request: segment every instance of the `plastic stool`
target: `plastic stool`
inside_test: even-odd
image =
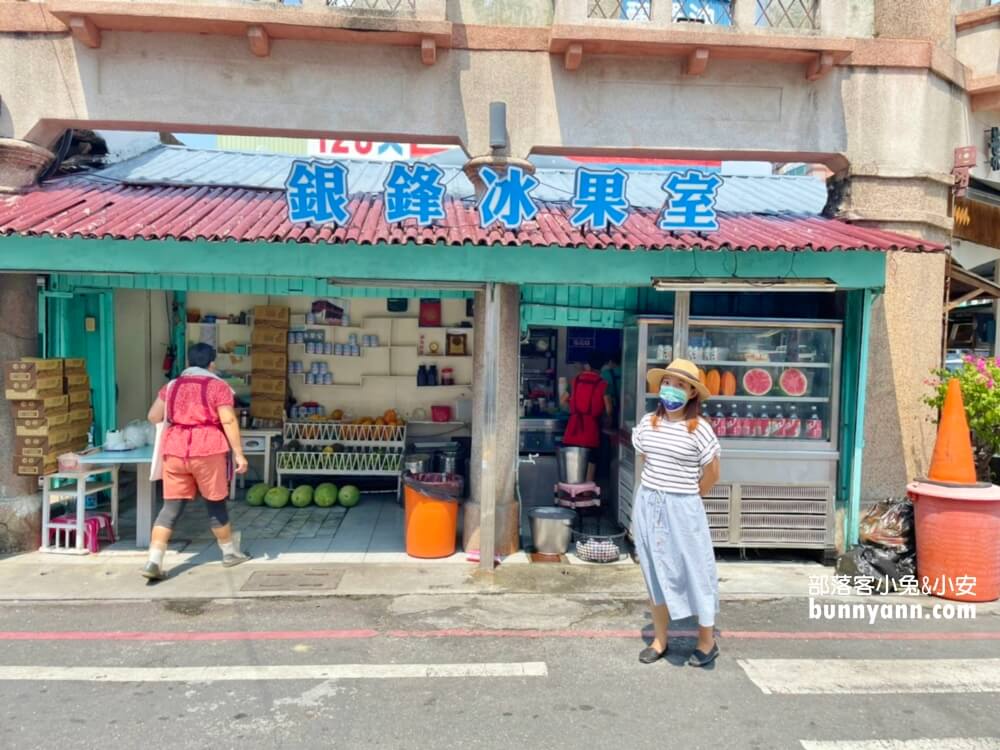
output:
[[[55,536],[56,548],[70,548],[70,537],[76,533],[76,521],[75,517],[62,516],[49,522],[49,529],[50,539]],[[85,518],[84,525],[84,545],[90,553],[97,553],[100,548],[98,537],[100,532],[101,522],[96,518]],[[63,544],[60,546],[60,533],[63,538]]]
[[[101,512],[87,512],[84,517],[86,522],[93,520],[98,521],[99,527],[99,531],[103,532],[104,539],[110,544],[114,544],[116,540],[112,518],[112,514]],[[68,518],[74,525],[76,520],[75,514],[68,513],[60,518]]]

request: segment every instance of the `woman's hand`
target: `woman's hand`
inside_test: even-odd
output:
[[[236,474],[245,474],[248,470],[248,461],[243,453],[235,453],[233,458],[235,467],[234,470]]]
[[[720,460],[717,455],[711,462],[704,467],[701,478],[699,482],[699,494],[704,498],[718,482],[720,477]]]

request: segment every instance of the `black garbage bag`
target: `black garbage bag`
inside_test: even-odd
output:
[[[890,593],[905,589],[908,584],[903,579],[909,577],[908,585],[913,585],[916,573],[916,559],[912,551],[901,553],[872,544],[863,544],[838,557],[836,569],[837,575],[850,578],[853,586],[858,586],[861,579],[867,579],[868,586],[876,593]]]
[[[912,553],[915,549],[914,516],[913,504],[908,498],[891,498],[877,503],[865,512],[859,522],[859,538],[862,543],[894,552],[901,557]]]

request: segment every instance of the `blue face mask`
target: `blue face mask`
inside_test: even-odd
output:
[[[665,409],[669,412],[677,411],[681,409],[686,405],[690,398],[688,392],[680,388],[667,385],[660,387],[659,396],[660,400]]]

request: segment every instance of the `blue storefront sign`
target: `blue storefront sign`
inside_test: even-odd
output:
[[[295,160],[284,185],[289,222],[342,226],[351,221],[349,171],[346,165],[334,161]],[[419,162],[392,162],[383,185],[383,210],[386,223],[399,223],[412,220],[424,228],[445,219],[446,174],[440,166]],[[664,201],[657,223],[665,231],[709,232],[718,230],[716,194],[723,180],[718,174],[690,170],[671,173],[663,183]],[[627,194],[628,174],[621,169],[597,169],[581,167],[576,171],[575,186],[570,203],[574,210],[569,219],[573,227],[604,231],[624,225],[632,210]],[[505,173],[483,166],[479,173],[486,189],[477,206],[480,226],[484,229],[499,225],[508,230],[516,230],[536,217],[539,209],[532,193],[540,184],[539,179],[520,167],[510,167]]]

